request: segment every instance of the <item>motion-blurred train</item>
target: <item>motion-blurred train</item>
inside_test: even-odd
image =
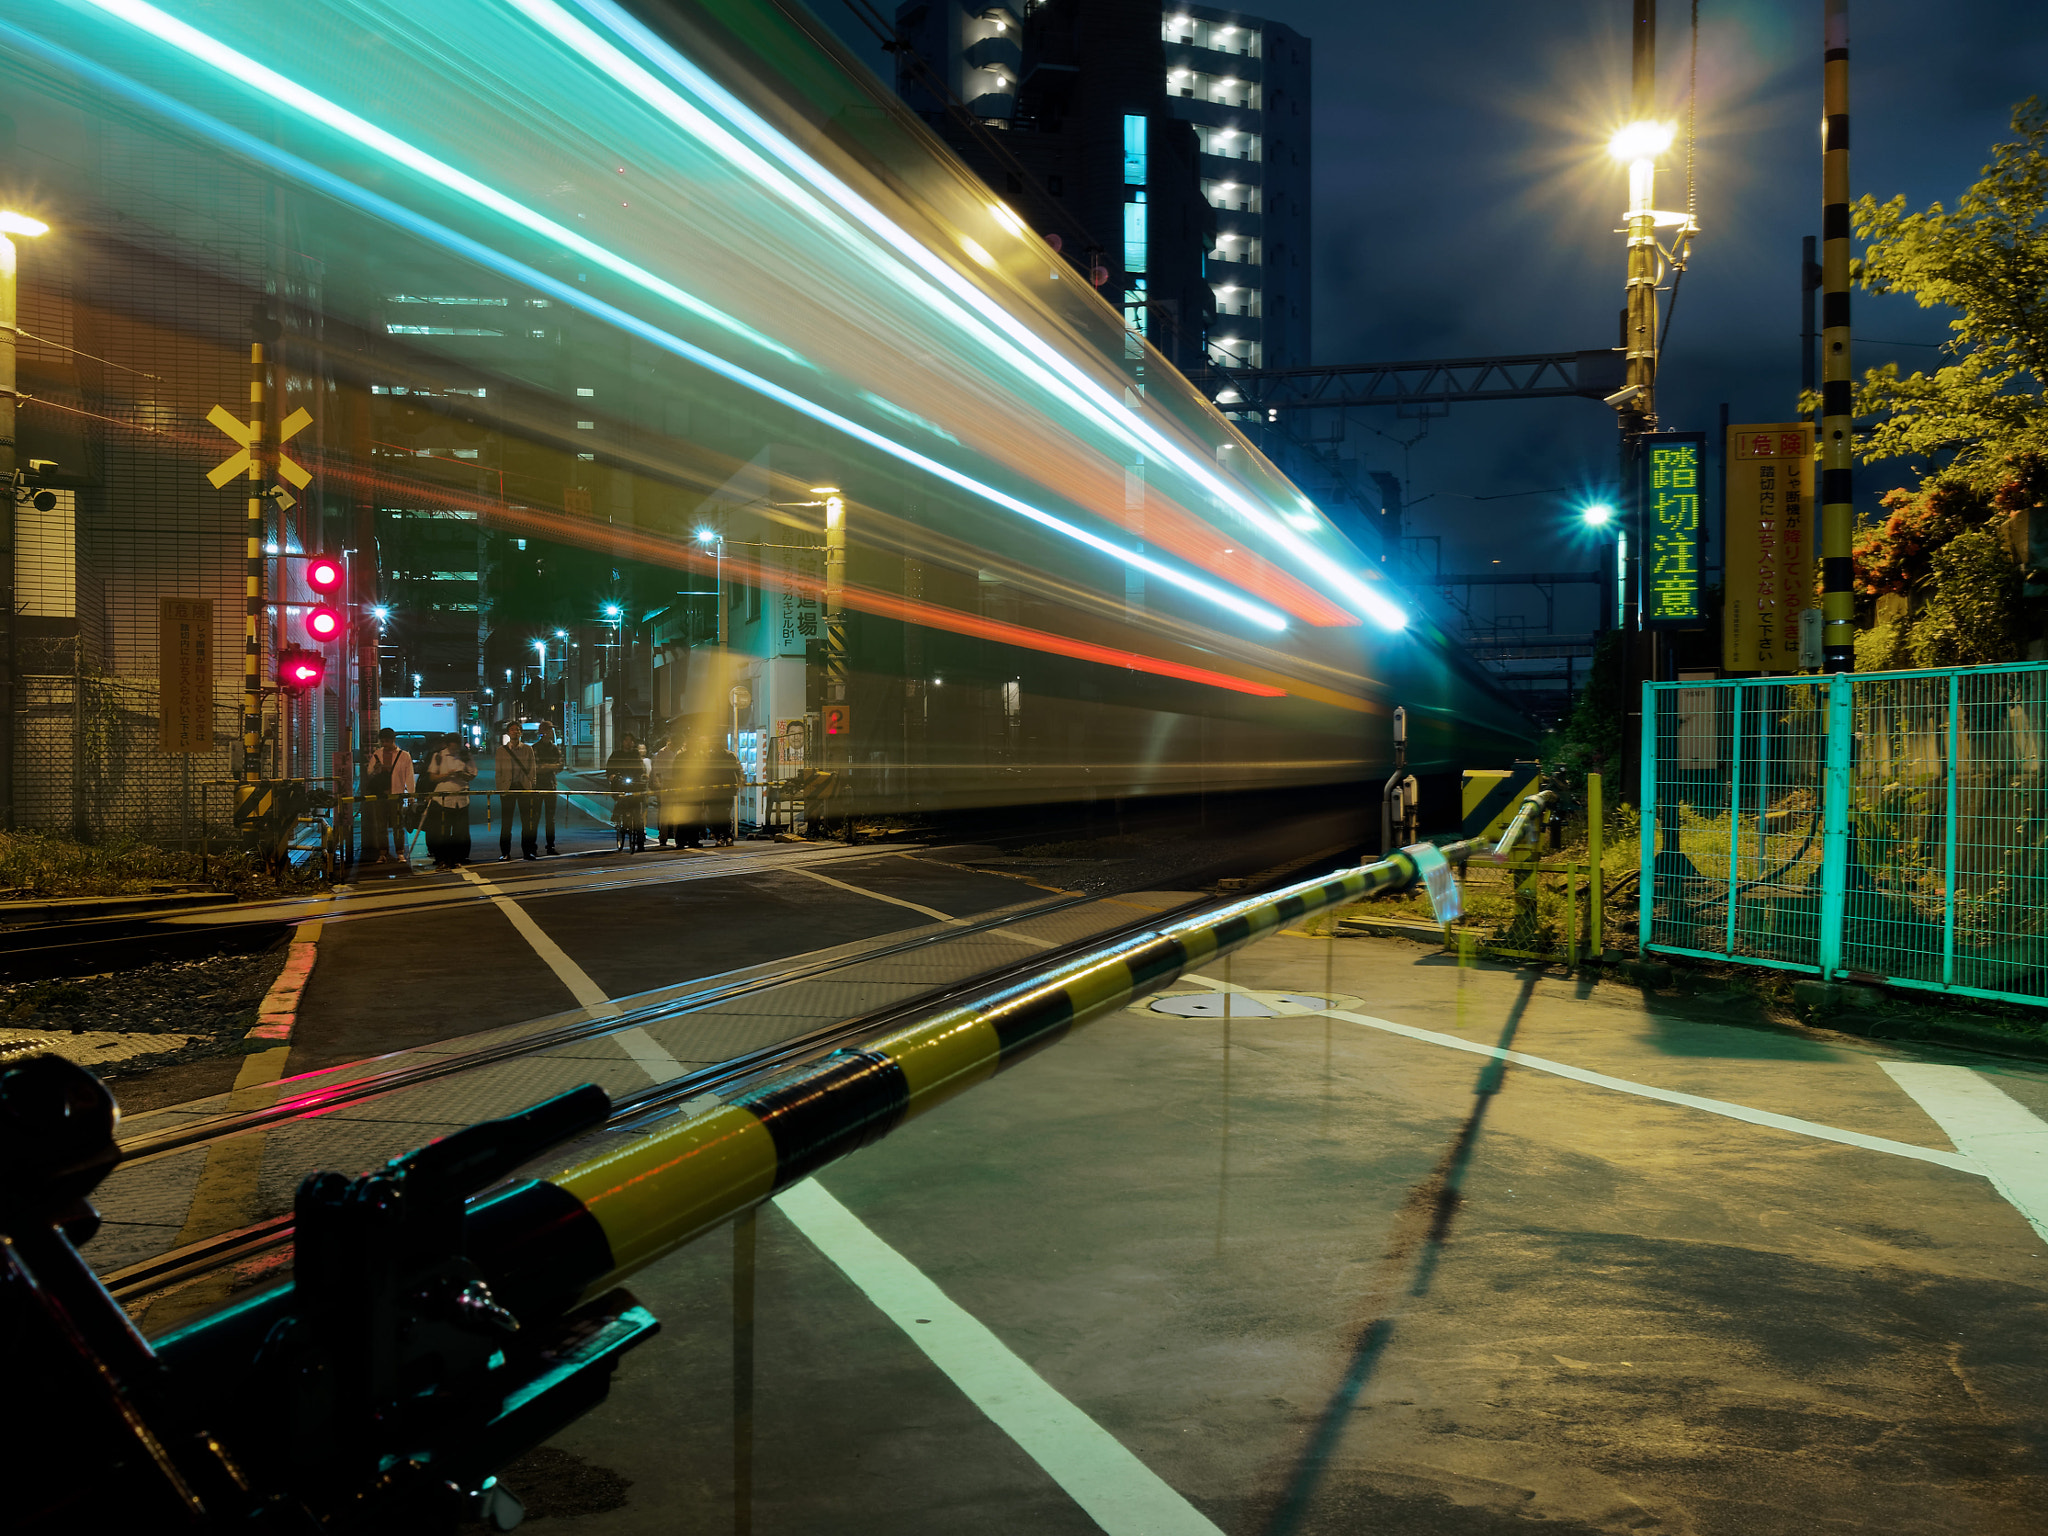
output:
[[[770,0],[627,7],[604,0],[283,0],[262,7],[81,0],[0,10],[0,62],[14,99],[56,102],[54,127],[26,113],[18,156],[78,254],[59,299],[101,367],[79,396],[101,435],[77,504],[142,542],[220,538],[223,599],[239,603],[240,487],[207,501],[202,475],[221,451],[206,412],[245,380],[250,304],[269,337],[267,411],[310,416],[286,448],[312,482],[278,497],[268,535],[281,549],[374,548],[385,647],[477,667],[468,694],[485,711],[519,697],[560,716],[598,760],[622,734],[659,735],[679,716],[730,731],[756,779],[832,766],[865,808],[912,810],[1336,784],[1385,776],[1393,708],[1406,706],[1415,772],[1502,764],[1528,750],[1530,726],[1509,699],[1061,255],[999,200],[799,7]],[[359,747],[348,694],[314,722]],[[239,675],[239,636],[223,623],[220,675]],[[172,494],[201,508],[173,530],[160,513]],[[158,484],[150,510],[123,502]]]

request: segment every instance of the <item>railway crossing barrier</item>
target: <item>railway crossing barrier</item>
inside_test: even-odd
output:
[[[603,1400],[618,1360],[659,1326],[619,1283],[649,1263],[1090,1022],[1311,913],[1416,882],[1417,857],[1403,854],[1223,905],[1097,948],[856,1047],[769,1075],[718,1106],[628,1139],[548,1180],[525,1180],[476,1198],[545,1151],[602,1127],[612,1105],[589,1084],[507,1119],[471,1126],[357,1178],[315,1173],[297,1191],[294,1278],[146,1342],[76,1251],[99,1224],[88,1197],[116,1159],[114,1101],[99,1079],[54,1054],[0,1056],[0,1323],[17,1381],[36,1381],[38,1413],[0,1446],[15,1528],[31,1534],[115,1523],[142,1529],[383,1531],[450,1530],[466,1515],[510,1529],[518,1503],[495,1483],[495,1472]],[[1440,851],[1455,864],[1512,850],[1463,841]],[[1550,801],[1545,793],[1523,802],[1517,832]]]
[[[1641,950],[2029,1004],[2048,1003],[2048,662],[1946,669],[1645,684],[1642,767],[1643,835],[1638,920]]]

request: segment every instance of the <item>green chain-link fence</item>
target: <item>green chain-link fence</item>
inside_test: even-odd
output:
[[[1645,687],[1643,776],[1644,836],[1639,918],[1643,949],[2034,1003],[2048,1001],[2048,662],[1827,677],[1652,684]]]

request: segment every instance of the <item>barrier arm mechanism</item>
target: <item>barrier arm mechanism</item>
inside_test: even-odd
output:
[[[1417,858],[1399,852],[1374,863],[1235,902],[1097,949],[874,1040],[768,1076],[719,1107],[628,1139],[557,1175],[473,1197],[546,1151],[603,1125],[611,1105],[589,1084],[508,1119],[473,1126],[357,1178],[315,1173],[297,1192],[295,1276],[148,1343],[76,1253],[99,1221],[85,1198],[115,1161],[113,1099],[95,1077],[55,1056],[0,1059],[0,1333],[29,1343],[31,1379],[52,1382],[36,1432],[0,1444],[0,1469],[24,1533],[68,1531],[111,1516],[142,1530],[447,1531],[464,1514],[510,1529],[518,1507],[494,1473],[604,1399],[618,1357],[658,1328],[618,1282],[702,1234],[1089,1023],[1309,914],[1415,884]],[[1467,841],[1440,850],[1453,863],[1503,857],[1551,796],[1531,795],[1498,847]]]

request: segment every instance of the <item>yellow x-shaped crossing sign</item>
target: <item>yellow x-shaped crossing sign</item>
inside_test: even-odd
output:
[[[260,422],[245,423],[232,415],[223,406],[215,405],[209,413],[207,420],[237,445],[237,451],[206,474],[214,488],[222,488],[230,481],[247,473],[251,466],[251,447],[260,437]],[[281,451],[277,454],[277,472],[281,478],[303,490],[312,477],[307,470]],[[279,424],[279,445],[294,437],[312,422],[311,413],[301,406]]]

